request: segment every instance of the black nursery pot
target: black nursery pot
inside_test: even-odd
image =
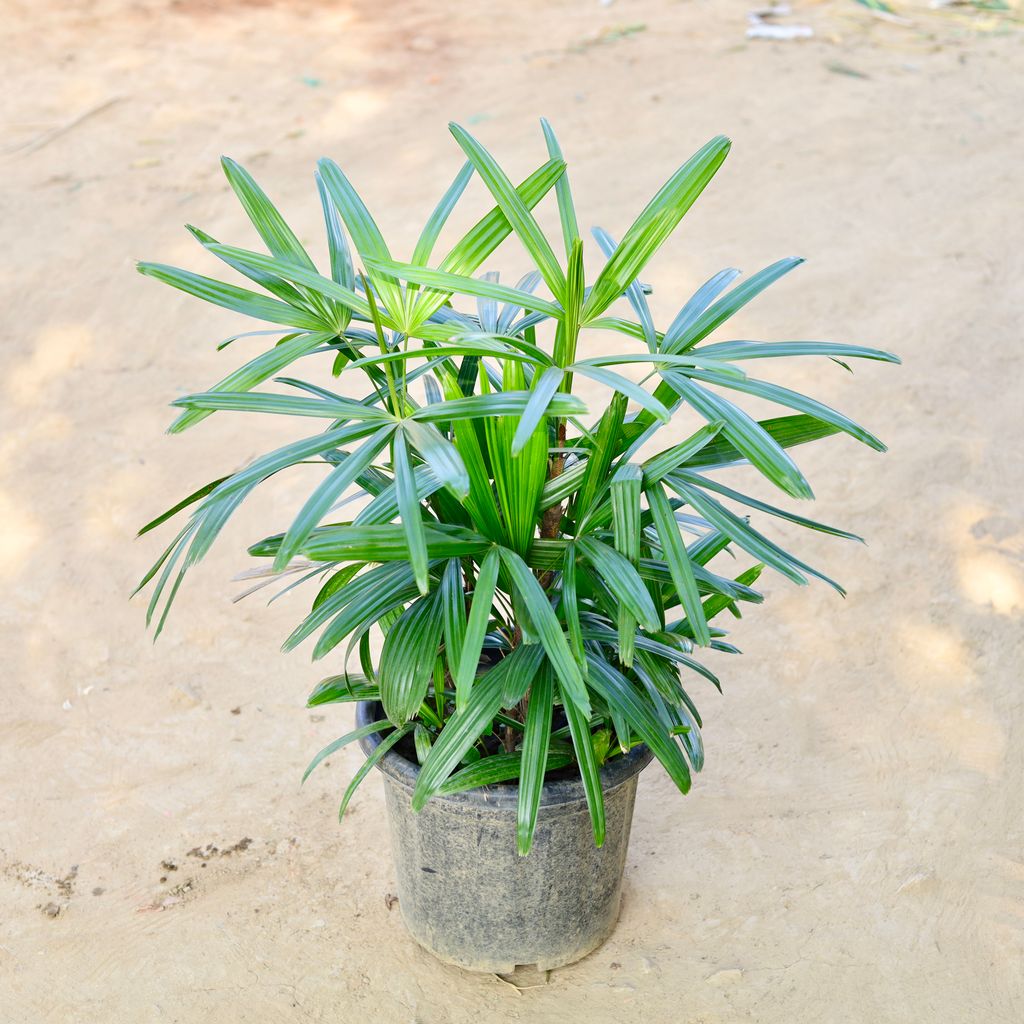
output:
[[[497,785],[430,799],[421,812],[412,812],[411,796],[420,767],[391,749],[376,765],[383,774],[401,913],[411,935],[439,959],[469,970],[508,974],[518,965],[535,965],[542,971],[570,964],[594,950],[611,934],[617,918],[638,777],[653,755],[643,746],[606,764],[601,773],[607,823],[604,847],[596,849],[582,783],[576,778],[544,784],[532,852],[521,858],[516,850],[517,785]],[[357,707],[357,726],[366,725],[382,717],[379,703],[362,701]],[[368,756],[382,740],[376,733],[359,741]]]

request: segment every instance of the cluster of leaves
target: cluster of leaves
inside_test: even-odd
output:
[[[160,264],[140,263],[139,271],[207,301],[279,326],[251,336],[278,336],[275,344],[206,391],[179,398],[175,433],[223,410],[320,419],[318,430],[204,486],[143,529],[149,530],[188,508],[191,516],[141,583],[154,585],[148,613],[160,630],[186,570],[204,556],[235,509],[258,485],[283,469],[314,465],[314,488],[287,529],[250,547],[251,554],[272,559],[272,579],[320,582],[312,608],[284,644],[288,650],[318,632],[313,657],[340,654],[340,673],[319,684],[309,704],[379,700],[384,717],[321,750],[309,770],[336,749],[373,732],[387,734],[345,793],[342,810],[374,761],[404,739],[421,764],[412,803],[418,809],[433,795],[517,778],[519,850],[529,852],[546,773],[575,765],[584,784],[597,844],[606,830],[599,769],[605,760],[644,742],[684,793],[704,762],[700,715],[682,681],[701,677],[718,687],[717,677],[692,655],[695,647],[735,652],[712,619],[762,597],[752,586],[765,565],[801,584],[811,575],[836,584],[755,529],[733,504],[839,536],[852,537],[719,483],[714,471],[746,463],[790,497],[811,498],[811,489],[787,449],[841,431],[880,451],[882,442],[843,415],[797,392],[747,376],[741,364],[760,358],[816,355],[896,361],[881,350],[820,342],[704,341],[739,309],[801,261],[785,258],[736,285],[737,270],[723,270],[696,290],[665,330],[657,330],[638,276],[722,164],[731,143],[721,136],[711,140],[669,178],[617,243],[600,228],[593,233],[606,261],[590,285],[564,159],[550,126],[542,121],[549,159],[516,186],[479,142],[457,125],[451,129],[467,160],[427,221],[409,262],[396,261],[364,203],[335,162],[322,160],[316,177],[329,245],[330,277],[322,275],[275,207],[242,166],[225,159],[226,175],[269,253],[224,245],[197,228],[188,228],[204,249],[263,289],[259,292]],[[435,265],[431,260],[443,227],[474,173],[486,184],[495,204]],[[473,276],[493,251],[514,233],[536,268],[511,288],[492,273]],[[366,382],[360,399],[281,371],[324,355],[341,383]],[[648,456],[654,436],[684,406],[705,421],[692,435]],[[557,201],[565,258],[558,256],[531,211],[553,189]],[[578,377],[611,390],[610,402],[595,419],[572,391]],[[758,562],[733,579],[710,568],[713,557],[732,545]],[[777,403],[787,414],[757,422],[726,396],[734,392]],[[586,356],[586,338],[610,332],[618,354]],[[628,375],[635,363],[646,370],[651,389]],[[625,296],[634,319],[609,312]],[[475,298],[475,310],[455,309],[455,296]],[[384,634],[376,662],[371,631]],[[272,378],[279,391],[254,390]]]

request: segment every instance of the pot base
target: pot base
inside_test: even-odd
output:
[[[416,922],[412,922],[402,914],[403,922],[410,935],[422,948],[436,959],[450,966],[475,973],[510,975],[523,968],[533,968],[542,973],[571,965],[581,960],[600,947],[613,932],[618,916],[618,907],[609,923],[607,929],[603,934],[597,936],[585,947],[561,954],[553,959],[541,960],[535,963],[520,963],[509,961],[475,959],[471,962],[446,954],[415,933]]]

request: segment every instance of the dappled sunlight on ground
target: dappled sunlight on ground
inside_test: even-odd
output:
[[[1019,619],[1024,611],[1024,571],[1019,560],[997,550],[992,550],[960,556],[959,564],[960,581],[963,591],[970,600],[983,607],[990,607],[1001,615],[1016,615]]]
[[[964,501],[949,516],[949,537],[957,553],[957,570],[961,591],[971,602],[1004,616],[1024,617],[1024,526],[1019,517],[1002,514],[990,505]]]
[[[24,503],[12,495],[0,490],[0,521],[3,525],[0,535],[0,577],[10,579],[26,565],[33,556],[43,533],[41,525],[24,506]]]
[[[21,348],[22,358],[11,368],[6,384],[9,397],[20,404],[38,403],[45,389],[51,391],[64,377],[77,369],[89,358],[94,341],[91,331],[81,325],[69,324],[54,324],[41,330]]]
[[[901,660],[895,675],[896,680],[914,689],[933,689],[943,693],[955,692],[962,694],[975,683],[974,670],[963,641],[957,636],[954,625],[938,626],[930,623],[905,621],[895,624],[894,631]]]
[[[363,88],[347,91],[334,102],[329,110],[324,112],[315,128],[326,139],[334,139],[347,136],[364,128],[372,128],[374,123],[387,112],[387,100],[379,88]]]

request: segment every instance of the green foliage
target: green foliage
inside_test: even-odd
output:
[[[547,161],[516,187],[479,140],[452,125],[466,162],[433,211],[408,262],[396,260],[356,189],[334,162],[321,160],[316,181],[326,229],[330,274],[323,276],[279,211],[247,172],[230,159],[222,165],[267,254],[225,245],[193,227],[199,245],[261,288],[259,292],[160,264],[139,264],[140,272],[235,312],[280,326],[228,338],[277,336],[277,342],[204,391],[176,399],[175,433],[225,411],[324,420],[323,430],[277,449],[200,488],[142,529],[144,533],[185,511],[190,517],[139,586],[154,585],[148,614],[161,630],[185,572],[203,557],[237,507],[266,479],[292,468],[310,478],[310,491],[283,532],[252,544],[250,554],[273,560],[265,575],[293,586],[317,578],[311,609],[284,644],[288,650],[317,633],[313,657],[331,656],[339,671],[314,689],[309,705],[379,700],[383,718],[328,745],[309,767],[364,735],[386,733],[375,759],[397,744],[421,765],[412,804],[474,786],[519,780],[518,850],[529,853],[545,775],[575,765],[584,785],[598,845],[605,835],[601,764],[646,743],[684,794],[705,760],[698,713],[683,680],[719,681],[693,654],[695,647],[735,653],[714,618],[762,598],[752,587],[765,565],[800,584],[812,575],[838,586],[750,524],[748,510],[836,536],[860,539],[741,492],[712,475],[738,465],[753,467],[769,484],[796,499],[813,495],[788,449],[841,432],[879,451],[885,448],[871,433],[819,401],[745,374],[748,360],[807,356],[899,362],[888,353],[860,346],[812,341],[704,341],[765,288],[802,262],[784,259],[731,288],[739,272],[724,269],[698,288],[660,332],[638,277],[724,162],[730,143],[715,137],[674,172],[617,243],[600,228],[594,232],[604,263],[588,285],[577,215],[559,142],[542,121]],[[475,174],[495,203],[433,267],[430,262],[448,219]],[[514,287],[474,272],[513,233],[536,268]],[[532,211],[553,190],[563,238],[555,247]],[[711,568],[712,559],[735,548],[757,561],[730,579]],[[781,406],[786,414],[758,421],[733,400],[740,395]],[[658,431],[688,413],[695,432],[659,447]],[[574,391],[579,383],[610,392],[607,408],[589,410]],[[320,363],[320,380],[276,376],[288,368]],[[366,763],[346,790],[342,811],[371,765]],[[636,320],[608,311],[621,304]]]

